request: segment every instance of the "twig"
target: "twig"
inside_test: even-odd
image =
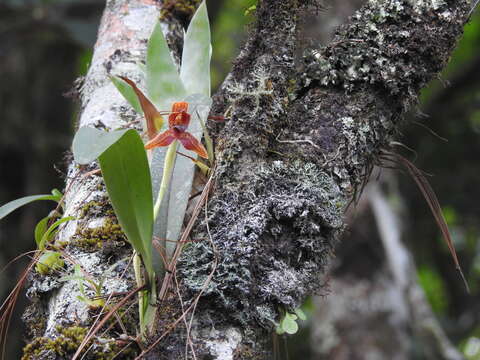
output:
[[[185,345],[185,359],[187,360],[188,358],[188,346],[190,346],[192,353],[193,356],[195,360],[197,359],[192,340],[191,340],[189,328],[186,317],[182,320],[184,320],[185,327],[187,331],[187,341]],[[175,270],[174,274],[174,278],[178,297],[182,311],[182,313],[185,313],[185,310],[183,301],[182,297],[180,293],[179,285],[177,276]]]
[[[307,143],[316,148],[320,150],[320,147],[312,142],[312,141],[308,139],[290,140],[279,140],[280,134],[276,137],[276,141],[280,143]]]

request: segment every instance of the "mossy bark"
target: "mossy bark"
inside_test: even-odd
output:
[[[214,187],[205,215],[200,217],[191,237],[198,240],[185,249],[177,268],[185,299],[190,299],[203,288],[216,256],[219,263],[199,302],[190,336],[198,359],[272,359],[268,339],[281,309],[292,310],[300,305],[307,295],[320,291],[326,280],[325,270],[339,236],[344,229],[343,214],[347,206],[359,193],[382,149],[387,148],[401,122],[402,114],[415,102],[419,90],[444,66],[467,20],[468,5],[465,1],[370,0],[338,33],[327,47],[307,50],[299,67],[294,60],[298,41],[298,26],[307,4],[294,0],[262,0],[256,8],[257,20],[242,51],[218,94],[214,98],[214,113],[231,107],[231,119],[221,128],[212,129],[217,145],[217,162]],[[144,58],[145,42],[158,13],[154,1],[123,1],[108,2],[93,60],[82,92],[83,108],[80,124],[114,128],[135,117],[107,78],[107,73],[124,74],[135,80],[140,79],[133,63]],[[157,359],[178,359],[185,353],[185,331],[178,327],[176,331],[164,339],[146,356]],[[177,56],[182,32],[174,17],[164,18],[165,30]],[[79,207],[80,199],[98,184],[89,181],[78,185],[69,202],[73,214]],[[173,300],[166,310],[171,316],[181,313],[180,304]],[[72,165],[72,176],[83,171]],[[214,241],[216,252],[209,245],[209,237]],[[76,231],[71,229],[63,235],[70,236]]]

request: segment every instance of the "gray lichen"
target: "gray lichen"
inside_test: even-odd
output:
[[[277,160],[263,163],[257,167],[251,183],[240,183],[234,188],[225,189],[221,195],[217,194],[209,206],[211,216],[206,220],[210,225],[210,234],[216,243],[219,262],[214,279],[207,288],[206,295],[213,299],[214,305],[224,309],[244,325],[254,320],[271,327],[271,315],[265,318],[266,313],[274,313],[279,305],[290,308],[298,307],[303,300],[303,294],[318,292],[322,283],[322,271],[328,260],[338,235],[343,227],[342,215],[347,201],[331,177],[315,164],[296,161],[292,163]],[[209,235],[202,226],[197,235],[206,240],[188,246],[178,267],[184,276],[184,284],[194,293],[202,288],[209,273],[213,254],[207,240]]]
[[[364,86],[375,87],[389,95],[401,100],[406,107],[414,101],[419,90],[437,73],[443,68],[456,41],[461,33],[468,7],[468,1],[460,0],[453,6],[449,2],[441,0],[419,1],[384,0],[371,0],[351,18],[351,23],[339,29],[333,42],[325,48],[310,50],[304,58],[306,79],[310,82],[315,79],[323,86],[334,85],[352,91]]]

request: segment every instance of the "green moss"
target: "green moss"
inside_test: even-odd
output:
[[[88,331],[88,328],[79,326],[63,327],[58,326],[56,329],[58,333],[57,338],[38,337],[24,347],[23,352],[22,360],[35,359],[47,353],[57,355],[57,358],[70,358],[77,350]],[[118,344],[113,340],[105,342],[98,346],[94,346],[90,348],[91,343],[87,343],[84,349],[89,349],[87,359],[105,360],[114,358],[119,359],[128,359],[133,358],[136,352],[132,347],[128,347],[122,352],[120,357],[116,356],[123,346],[123,344]]]
[[[83,206],[80,210],[80,211],[79,219],[90,218],[88,217],[97,216],[101,216],[105,214],[109,215],[114,213],[112,208],[110,204],[106,198],[105,201],[90,201]]]
[[[183,22],[188,23],[190,19],[201,2],[201,0],[166,0],[163,5],[160,14],[160,20],[166,20],[170,18],[180,18]]]
[[[48,248],[55,251],[59,251],[65,249],[65,247],[70,243],[67,241],[60,241],[56,240],[55,244],[48,245],[50,246]]]
[[[110,242],[118,246],[124,246],[126,243],[126,238],[124,233],[114,217],[107,217],[103,226],[94,228],[80,227],[77,230],[74,236],[73,245],[88,251],[95,251],[101,249],[106,242]]]

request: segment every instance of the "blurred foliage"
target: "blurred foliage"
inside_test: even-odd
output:
[[[422,266],[417,269],[419,283],[422,287],[426,293],[427,299],[432,307],[432,310],[438,315],[444,315],[446,311],[449,304],[448,295],[445,288],[443,281],[440,275],[436,272],[435,268],[427,266]]]
[[[254,18],[254,6],[256,6],[257,0],[230,0],[224,1],[216,19],[212,25],[212,45],[213,49],[212,64],[212,87],[213,93],[221,83],[231,68],[231,61],[237,53],[246,35],[246,27]]]
[[[88,49],[83,49],[83,50],[79,56],[77,62],[77,75],[80,76],[85,76],[87,73],[88,69],[90,65],[93,54],[93,50],[90,48],[86,48]]]
[[[470,336],[461,343],[460,348],[467,360],[480,360],[480,328],[477,328],[474,332],[475,335]]]
[[[441,141],[434,136],[427,135],[417,127],[413,126],[406,135],[407,143],[419,153],[418,166],[436,175],[430,180],[441,201],[444,205],[442,209],[450,230],[472,293],[468,296],[461,287],[460,280],[446,256],[449,251],[438,236],[431,236],[439,231],[433,227],[433,219],[429,219],[416,207],[413,198],[407,191],[405,195],[410,198],[412,229],[409,229],[416,242],[413,246],[417,264],[419,282],[425,291],[428,300],[436,314],[440,316],[450,336],[459,344],[459,348],[469,360],[480,360],[480,329],[477,324],[480,319],[477,306],[480,296],[480,226],[476,191],[480,168],[478,153],[480,149],[480,87],[477,67],[480,62],[480,9],[472,15],[470,23],[465,26],[464,35],[453,54],[450,62],[439,78],[422,91],[420,108],[430,117],[423,121],[440,135],[449,139],[448,143]]]

